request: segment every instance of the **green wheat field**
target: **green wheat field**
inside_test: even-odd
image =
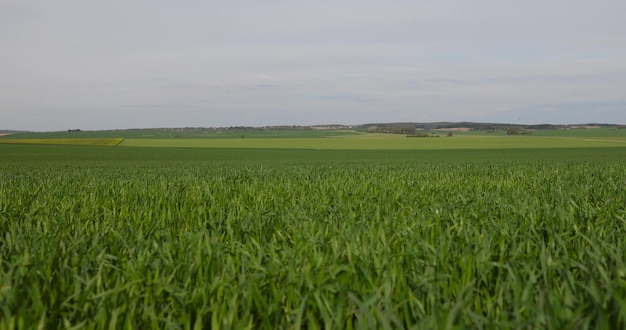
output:
[[[0,329],[63,328],[122,329],[384,329],[549,328],[570,329],[626,327],[626,137],[621,132],[597,130],[586,134],[551,134],[530,136],[474,135],[417,139],[387,134],[290,132],[268,136],[240,134],[178,137],[134,132],[83,133],[68,137],[65,133],[18,134],[0,137]]]

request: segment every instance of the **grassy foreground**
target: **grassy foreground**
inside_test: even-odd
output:
[[[108,328],[484,328],[624,328],[626,314],[626,208],[626,148],[462,150],[333,150],[156,148],[14,145],[0,145],[0,328],[69,327]]]

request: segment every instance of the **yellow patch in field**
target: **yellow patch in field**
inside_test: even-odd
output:
[[[123,141],[123,138],[85,138],[63,139],[56,139],[53,138],[49,139],[1,139],[0,143],[7,144],[34,144],[57,145],[82,145],[105,146],[116,146]]]

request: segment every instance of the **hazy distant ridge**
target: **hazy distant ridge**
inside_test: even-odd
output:
[[[416,129],[424,129],[429,130],[447,128],[468,128],[474,130],[505,130],[514,128],[540,130],[561,129],[575,128],[596,127],[613,128],[624,127],[624,125],[601,123],[571,124],[564,125],[544,124],[535,124],[531,125],[525,124],[497,123],[467,122],[397,122],[393,123],[373,123],[358,125],[357,127],[362,129],[377,128],[385,128],[396,127]]]

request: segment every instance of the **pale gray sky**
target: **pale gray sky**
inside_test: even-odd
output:
[[[549,0],[339,1],[270,0],[248,1],[155,0],[99,1],[71,0],[0,0],[0,129],[48,130],[197,126],[347,124],[406,121],[478,121],[524,123],[575,123],[602,122],[626,124],[626,0]]]

